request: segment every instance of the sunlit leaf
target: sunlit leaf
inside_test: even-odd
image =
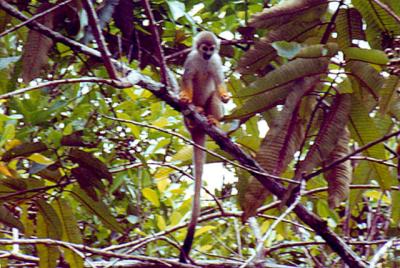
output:
[[[142,191],[144,197],[150,201],[154,206],[159,207],[160,205],[159,198],[157,192],[150,188],[144,188]]]

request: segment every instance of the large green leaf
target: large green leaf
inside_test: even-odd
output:
[[[252,27],[259,28],[269,28],[273,26],[277,26],[280,27],[285,24],[294,20],[301,21],[309,21],[319,19],[326,10],[328,1],[324,0],[298,0],[296,1],[283,1],[276,5],[270,8],[266,8],[261,12],[254,15],[251,19],[249,23]]]
[[[355,60],[374,64],[385,65],[388,63],[388,59],[387,54],[380,50],[370,49],[365,49],[354,47],[349,47],[343,49],[346,59]]]
[[[51,205],[47,204],[44,200],[37,200],[36,202],[39,212],[37,218],[37,236],[40,238],[49,238],[53,239],[60,240],[62,236],[62,228],[60,220],[56,212]],[[40,260],[39,263],[39,267],[47,268],[56,267],[57,265],[57,261],[60,255],[59,249],[55,246],[43,245],[38,244],[36,246]]]
[[[71,207],[66,200],[62,199],[56,199],[55,204],[55,208],[61,222],[63,231],[62,240],[73,243],[82,244],[83,240],[78,225],[78,223],[74,215],[73,211]],[[78,267],[76,268],[84,267],[84,263],[82,258],[77,254],[73,251],[69,249],[62,249],[65,253],[65,258],[71,267]]]
[[[347,63],[346,67],[351,71],[351,76],[355,77],[360,86],[364,88],[373,96],[378,99],[379,94],[379,90],[383,87],[384,80],[383,76],[374,68],[369,64],[364,62],[358,61],[351,61]]]
[[[351,94],[340,94],[335,96],[328,113],[324,117],[314,142],[308,151],[305,159],[301,161],[296,171],[295,177],[299,179],[303,173],[310,173],[312,169],[321,164],[331,153],[334,149],[339,139],[342,134],[347,123],[351,105]]]
[[[364,107],[363,103],[359,101],[353,93],[352,104],[349,122],[349,129],[350,129],[352,138],[356,140],[359,146],[363,146],[367,144],[380,138],[382,135],[377,127],[375,123],[369,115],[369,111]],[[378,182],[382,189],[388,189],[394,183],[394,179],[389,171],[387,166],[378,163],[372,162],[367,162],[373,170],[375,174],[375,178]],[[383,144],[377,144],[364,151],[363,154],[366,156],[378,159],[387,159],[386,151]]]
[[[307,77],[311,76],[322,75],[326,73],[328,64],[328,60],[326,58],[322,58],[306,59],[300,58],[291,61],[277,68],[261,78],[258,79],[247,88],[244,92],[240,92],[238,97],[253,96],[273,89],[277,89],[281,87],[287,86],[289,83],[294,82],[298,79]]]
[[[384,114],[390,111],[392,105],[400,100],[399,95],[397,92],[400,86],[400,77],[398,76],[391,75],[390,77],[386,79],[382,89],[381,92],[381,97],[379,105],[380,110],[381,114]]]
[[[372,0],[352,0],[352,4],[359,10],[367,24],[367,38],[370,44],[375,48],[381,48],[381,38],[383,38],[383,33],[389,33],[394,36],[400,34],[400,29],[398,21],[388,12]],[[396,2],[395,0],[391,2]]]
[[[293,41],[302,42],[308,37],[314,34],[314,32],[320,24],[319,19],[318,21],[304,22],[298,22],[290,24],[285,25],[277,29],[270,31],[265,38],[255,42],[254,46],[241,57],[238,66],[238,71],[244,74],[250,74],[261,71],[266,68],[270,61],[277,57],[277,52],[271,45],[272,42],[284,40],[289,42]]]
[[[73,197],[84,206],[86,210],[90,213],[95,215],[102,221],[104,225],[110,229],[123,234],[124,230],[123,227],[117,222],[115,218],[111,213],[108,206],[105,205],[101,200],[95,201],[91,198],[82,190],[76,186],[71,191]]]
[[[299,117],[299,106],[303,96],[311,89],[318,80],[315,76],[314,78],[305,78],[302,82],[298,81],[294,86],[294,90],[287,97],[284,108],[274,121],[269,130],[266,136],[262,142],[256,156],[257,161],[270,174],[279,176],[287,167],[293,158],[294,154],[299,148],[304,138],[305,129],[304,120]],[[256,210],[262,205],[269,193],[256,178],[252,177],[246,182],[241,184],[241,188],[239,188],[239,202],[244,211],[243,220],[255,215]]]
[[[362,17],[358,10],[354,8],[348,8],[346,9],[340,9],[336,21],[336,29],[338,37],[337,38],[338,45],[342,48],[350,47],[353,46],[353,40],[366,40],[365,34],[363,30],[363,26]]]

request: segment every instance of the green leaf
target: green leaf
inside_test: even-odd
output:
[[[241,57],[238,66],[238,71],[243,74],[251,74],[259,72],[263,73],[263,71],[273,59],[277,57],[276,51],[271,45],[272,42],[284,40],[290,42],[294,41],[298,42],[302,42],[308,37],[312,35],[321,22],[318,21],[313,21],[309,22],[295,22],[292,24],[287,24],[283,26],[276,29],[270,31],[266,37],[254,43],[254,46]]]
[[[167,3],[168,5],[174,20],[176,21],[177,20],[183,16],[185,16],[185,4],[181,2],[177,1],[167,1]]]
[[[58,198],[60,199],[56,199],[55,208],[59,217],[61,221],[63,231],[62,240],[65,241],[78,244],[82,244],[83,242],[78,223],[75,217],[72,209],[66,200]],[[78,267],[76,268],[84,267],[84,262],[81,256],[80,256],[70,249],[65,248],[63,249],[65,256],[66,260],[71,267]]]
[[[351,94],[342,94],[337,96],[336,94],[329,111],[324,117],[320,127],[316,138],[307,153],[305,159],[301,161],[296,171],[295,177],[299,179],[302,175],[304,173],[308,174],[317,166],[321,164],[329,155],[335,147],[346,126],[351,106]]]
[[[15,128],[14,124],[9,124],[11,123],[7,124],[4,130],[0,139],[0,148],[9,140],[13,139],[15,136]]]
[[[272,43],[271,42],[272,47],[276,50],[279,56],[289,59],[293,59],[296,55],[301,49],[301,45],[300,44],[296,42],[277,41]]]
[[[369,115],[369,111],[365,108],[362,102],[357,99],[353,93],[349,124],[349,128],[351,132],[351,136],[356,140],[359,146],[363,146],[371,142],[379,139],[382,135],[377,127],[375,123]],[[368,161],[368,165],[371,167],[374,172],[375,177],[382,189],[388,189],[393,184],[395,180],[389,171],[387,166],[379,164],[374,162]],[[382,143],[380,143],[371,147],[363,152],[363,155],[374,158],[379,159],[387,159],[386,151]]]
[[[315,59],[296,59],[289,62],[277,68],[261,78],[258,79],[253,83],[247,89],[241,93],[238,97],[248,96],[252,96],[275,89],[281,88],[287,86],[291,87],[293,85],[288,85],[289,83],[294,82],[298,79],[320,75],[322,75],[326,73],[328,65],[328,61],[323,58],[317,58]]]
[[[385,80],[383,87],[381,91],[381,98],[379,103],[379,107],[381,114],[384,114],[391,110],[392,105],[397,105],[395,104],[399,102],[399,96],[397,92],[397,91],[400,86],[400,78],[399,76],[391,75],[390,77]]]
[[[52,206],[48,204],[43,200],[37,200],[36,205],[38,206],[39,212],[37,219],[37,236],[40,238],[48,238],[53,239],[60,240],[62,235],[62,228],[60,220]],[[39,267],[56,267],[57,263],[60,253],[56,246],[40,245],[36,245],[36,246],[40,260],[39,261]]]
[[[101,201],[95,201],[91,198],[82,190],[75,185],[71,192],[73,197],[84,206],[87,211],[92,214],[96,215],[105,226],[110,229],[123,234],[124,230],[121,225],[117,222],[115,218],[111,213],[108,206],[107,206]]]
[[[344,9],[340,9],[336,21],[336,30],[338,34],[337,40],[340,47],[343,48],[349,47],[353,45],[353,40],[365,40],[365,34],[363,28],[363,24],[362,17],[358,10],[354,8],[348,8]]]
[[[158,195],[156,191],[150,188],[144,188],[142,191],[144,197],[150,201],[154,206],[159,207],[160,205],[160,203]]]
[[[383,65],[387,64],[389,60],[387,56],[383,51],[374,49],[365,49],[354,47],[350,47],[343,49],[343,51],[346,57],[346,59],[357,60],[365,62],[374,64]]]
[[[162,231],[166,229],[166,223],[164,219],[161,215],[157,215],[156,217],[157,221],[157,227]]]

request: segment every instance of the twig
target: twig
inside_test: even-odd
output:
[[[274,222],[269,228],[262,238],[261,241],[259,241],[254,254],[242,265],[241,264],[240,268],[244,268],[248,266],[257,256],[261,256],[264,246],[265,241],[267,240],[269,236],[275,228],[286,216],[292,212],[299,203],[303,194],[305,185],[305,181],[303,178],[301,181],[300,187],[300,191],[295,200]]]
[[[350,185],[350,189],[381,189],[382,187],[378,185]],[[319,187],[321,188],[316,188],[305,192],[304,195],[310,195],[325,191],[329,190],[328,189],[328,187]],[[399,190],[398,186],[392,186],[391,185],[390,190],[394,191],[398,191]]]
[[[350,160],[364,160],[372,162],[374,162],[391,167],[397,167],[397,165],[386,161],[382,159],[378,159],[370,157],[364,156],[354,156],[350,157]]]
[[[381,138],[371,142],[355,150],[351,153],[333,162],[327,166],[313,172],[305,176],[305,179],[308,180],[322,173],[327,171],[349,159],[353,156],[362,152],[373,146],[391,138],[400,134],[400,131],[397,131],[386,135]]]
[[[121,88],[127,88],[132,86],[130,83],[118,81],[118,80],[107,79],[94,77],[85,77],[81,78],[70,78],[58,80],[55,80],[38,84],[39,85],[31,86],[27,87],[10,92],[0,95],[0,99],[5,99],[18,95],[31,91],[47,87],[53,87],[64,84],[77,83],[85,83],[83,82],[92,83],[102,83],[107,84],[114,87]]]
[[[369,268],[375,268],[381,257],[386,253],[388,249],[392,246],[395,239],[396,238],[392,238],[383,245],[376,253],[371,260],[369,266]]]
[[[304,241],[300,242],[294,242],[280,243],[276,245],[270,247],[266,249],[266,254],[269,254],[275,251],[286,248],[299,247],[304,247],[318,245],[326,245],[326,242],[320,241]],[[387,240],[381,239],[383,240],[365,241],[358,241],[360,240],[352,241],[348,241],[349,245],[367,246],[383,244],[385,244],[389,241]],[[400,241],[398,239],[393,242],[396,246]]]
[[[164,53],[162,49],[160,41],[160,37],[151,8],[148,0],[143,0],[142,2],[144,7],[147,18],[149,19],[151,32],[156,45],[155,46],[155,52],[156,52],[160,67],[161,79],[161,83],[168,86],[169,85],[168,80],[168,73],[165,60]]]
[[[70,249],[73,248],[78,251],[90,253],[108,258],[117,258],[129,260],[137,260],[146,262],[162,264],[162,265],[172,267],[194,267],[190,266],[183,265],[176,261],[166,259],[156,258],[144,256],[123,254],[111,252],[103,249],[98,249],[79,244],[62,241],[50,239],[18,239],[14,240],[8,239],[0,239],[0,245],[11,245],[15,244],[24,245],[33,245],[41,244],[49,246],[59,246]]]
[[[85,9],[87,13],[89,18],[89,22],[94,36],[100,52],[106,69],[110,78],[114,80],[118,80],[118,76],[114,67],[110,59],[111,58],[111,54],[107,47],[104,36],[103,35],[99,25],[100,25],[98,17],[96,12],[91,1],[89,0],[82,0],[82,4]]]
[[[0,33],[0,38],[24,26],[30,22],[34,20],[36,20],[42,17],[67,4],[71,2],[73,0],[67,0],[65,1],[60,3],[40,13],[36,14],[29,19],[15,26]]]

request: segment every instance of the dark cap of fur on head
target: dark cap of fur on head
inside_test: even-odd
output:
[[[216,48],[219,49],[219,39],[211,32],[207,31],[203,31],[199,33],[195,36],[195,38],[193,44],[197,48],[202,44],[212,45],[216,45]]]

